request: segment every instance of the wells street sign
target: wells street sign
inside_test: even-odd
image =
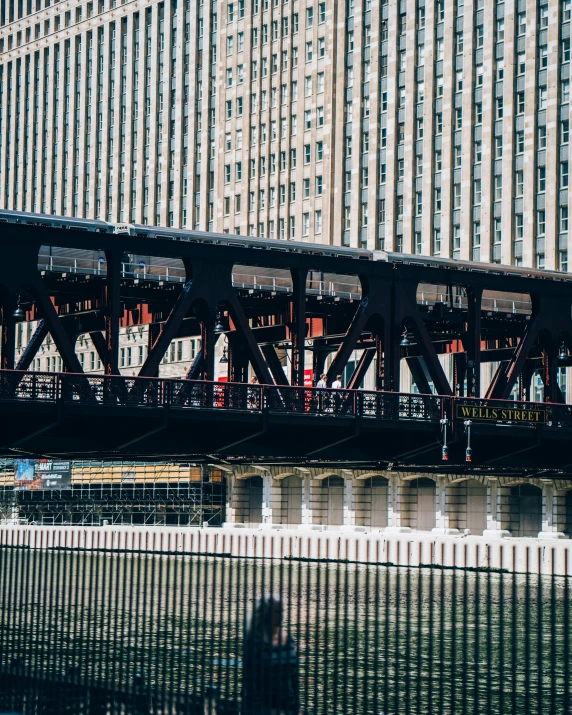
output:
[[[527,424],[533,425],[546,423],[546,410],[535,405],[534,408],[529,409],[523,408],[517,406],[513,407],[481,406],[468,404],[456,403],[456,415],[457,419],[477,421],[489,421],[501,423],[505,422]]]

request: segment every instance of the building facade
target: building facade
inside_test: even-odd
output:
[[[313,0],[6,0],[0,6],[0,206],[4,208],[235,233],[568,270],[571,0]]]

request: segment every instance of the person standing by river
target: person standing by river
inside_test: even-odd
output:
[[[269,595],[263,597],[256,603],[246,628],[243,664],[243,680],[242,715],[300,715],[298,660],[296,644],[291,635],[282,629],[283,606],[279,596]]]

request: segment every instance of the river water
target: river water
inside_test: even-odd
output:
[[[571,712],[572,638],[571,585],[567,579],[506,574],[292,561],[251,560],[223,557],[30,551],[6,548],[0,550],[1,656],[4,667],[15,658],[30,672],[55,677],[72,669],[79,679],[116,686],[141,679],[155,691],[202,694],[209,685],[216,685],[223,699],[235,702],[240,700],[244,620],[256,597],[266,593],[280,593],[285,607],[285,626],[297,642],[300,659],[300,688],[304,712],[317,714],[478,713],[567,713]]]

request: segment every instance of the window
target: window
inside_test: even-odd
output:
[[[544,5],[541,5],[539,9],[539,28],[548,28],[548,4]]]
[[[242,129],[241,131],[240,129],[236,131],[236,149],[242,149]]]
[[[443,125],[442,114],[441,112],[435,114],[435,134],[438,135],[442,134]]]
[[[497,244],[497,245],[502,243],[502,218],[495,218],[494,221],[493,240],[493,244]]]
[[[442,170],[442,151],[440,150],[436,150],[435,153],[435,171],[438,172]]]
[[[524,174],[523,170],[517,170],[515,173],[515,196],[519,197],[523,196],[524,178]]]
[[[434,189],[434,210],[435,212],[439,212],[441,211],[442,203],[442,194],[441,189],[442,188],[438,187]]]
[[[502,158],[503,154],[503,137],[501,136],[497,136],[499,137],[495,137],[495,148],[494,159],[498,159]]]
[[[317,93],[323,93],[324,91],[324,72],[319,72],[317,75]]]
[[[484,25],[478,25],[475,29],[475,47],[478,49],[483,47],[484,41]]]
[[[310,196],[310,179],[306,177],[303,181],[303,198],[309,198]]]
[[[294,182],[290,182],[289,187],[289,201],[293,203],[296,199],[296,183]]]
[[[524,75],[526,71],[526,58],[525,53],[519,53],[517,56],[516,69],[517,75]]]
[[[230,183],[231,173],[231,167],[228,163],[224,168],[225,183]]]
[[[226,119],[231,119],[232,117],[232,101],[227,99],[226,104]]]
[[[546,108],[547,100],[547,85],[542,85],[544,86],[539,86],[538,91],[538,109],[541,110]]]
[[[482,141],[475,141],[474,144],[474,162],[476,163],[480,163],[482,159]]]
[[[317,126],[319,127],[323,127],[324,125],[324,107],[322,106],[317,108]]]
[[[318,38],[318,58],[324,58],[325,56],[325,39],[323,36],[322,38]]]
[[[322,229],[322,211],[320,210],[316,210],[315,213],[315,217],[314,232],[317,234],[321,233]]]
[[[570,38],[565,38],[567,39],[562,40],[562,62],[569,62],[570,60]]]
[[[502,200],[502,175],[494,175],[494,201],[498,201]]]
[[[243,32],[239,32],[237,36],[238,44],[238,52],[243,52],[244,50],[244,34]]]
[[[227,55],[232,55],[233,51],[233,37],[234,36],[231,35],[227,36]]]
[[[497,97],[496,102],[496,119],[500,119],[503,118],[504,110],[504,101],[503,97]]]
[[[323,179],[322,175],[318,175],[320,176],[316,176],[316,196],[321,196],[323,191]]]
[[[481,203],[482,197],[482,186],[481,181],[480,179],[476,179],[475,181],[474,179],[474,203],[477,205]]]
[[[230,197],[224,197],[224,215],[227,216],[230,214]]]
[[[523,114],[525,110],[525,91],[521,91],[516,93],[516,108],[517,114]]]
[[[544,210],[538,210],[537,213],[537,235],[545,235],[546,214]]]
[[[309,28],[313,26],[314,12],[314,8],[309,6],[306,10],[306,28]]]
[[[242,178],[242,162],[240,161],[236,162],[235,171],[235,180],[239,182]]]
[[[561,162],[560,167],[560,182],[561,188],[567,188],[569,185],[569,161],[564,161],[566,162]]]
[[[477,124],[481,124],[483,119],[483,115],[482,104],[481,102],[475,104],[475,123]]]
[[[562,6],[562,21],[568,21],[572,19],[572,0],[562,0],[561,4]]]
[[[455,146],[454,149],[454,157],[453,159],[454,167],[458,168],[461,167],[462,163],[462,150],[460,146]]]
[[[326,2],[320,2],[318,6],[318,13],[319,17],[318,18],[319,23],[324,23],[326,20]]]
[[[310,144],[306,144],[305,146],[304,144],[304,164],[309,164],[311,160],[311,148]]]
[[[433,255],[440,255],[441,241],[441,228],[435,228],[433,236]]]
[[[546,126],[540,126],[538,129],[538,147],[539,149],[546,148]]]
[[[415,196],[415,213],[418,217],[422,215],[423,204],[422,199],[422,192],[417,192]]]
[[[569,120],[563,120],[561,123],[561,143],[564,144],[569,142],[570,122]]]
[[[524,214],[516,214],[515,219],[515,240],[522,240],[524,236]]]
[[[227,68],[226,73],[226,85],[227,87],[231,87],[233,82],[232,81],[232,77],[233,73],[232,72],[232,68]]]
[[[564,232],[568,231],[568,206],[560,206],[559,223],[559,228],[560,232]]]
[[[323,159],[323,141],[317,141],[316,144],[316,161],[322,161]]]
[[[496,42],[500,42],[504,41],[504,19],[497,19],[496,26]]]
[[[562,80],[561,85],[561,103],[568,103],[570,100],[570,79],[565,79],[567,80]]]
[[[546,168],[543,166],[537,168],[537,192],[544,192],[546,189]]]
[[[309,236],[310,215],[308,212],[304,212],[302,216],[302,235],[304,236]]]
[[[517,16],[517,32],[518,36],[526,35],[526,12],[519,12]]]
[[[524,146],[525,142],[524,137],[524,131],[517,131],[515,135],[515,145],[516,153],[519,154],[524,152]]]
[[[306,43],[306,62],[311,62],[313,57],[313,45],[312,41],[310,41]]]
[[[232,148],[232,146],[231,133],[229,132],[225,134],[225,150],[229,152]]]

